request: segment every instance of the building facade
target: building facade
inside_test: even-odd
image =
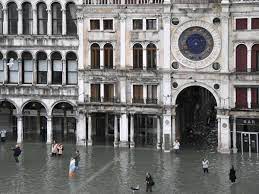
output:
[[[111,144],[117,147],[154,146],[165,151],[170,151],[174,141],[178,138],[184,144],[194,146],[193,142],[209,142],[216,138],[216,144],[219,152],[226,153],[241,151],[258,151],[258,107],[259,102],[257,74],[259,67],[259,5],[257,1],[242,1],[196,0],[192,1],[178,0],[169,1],[153,0],[118,0],[48,1],[42,2],[18,1],[1,2],[0,27],[1,38],[0,91],[0,127],[7,129],[9,137],[16,139],[18,143],[25,141],[45,141],[50,144],[53,140],[74,142],[80,145]]]

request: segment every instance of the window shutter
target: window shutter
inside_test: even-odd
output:
[[[251,70],[254,72],[259,70],[259,44],[255,45],[252,47],[252,51],[251,58],[252,56],[251,63]]]
[[[245,45],[240,45],[236,47],[236,71],[239,72],[246,72],[247,70],[247,49]]]
[[[252,18],[252,22],[251,27],[253,29],[259,29],[259,18]]]
[[[236,30],[243,30],[247,29],[247,18],[243,18],[239,19],[236,19]]]

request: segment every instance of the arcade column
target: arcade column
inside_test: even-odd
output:
[[[230,135],[229,117],[229,115],[219,115],[218,113],[217,117],[218,121],[218,152],[223,153],[230,153],[231,140]]]

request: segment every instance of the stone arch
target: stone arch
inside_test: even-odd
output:
[[[29,104],[29,103],[36,102],[40,104],[45,108],[47,114],[48,116],[49,110],[49,109],[45,103],[39,100],[35,99],[31,99],[27,101],[22,104],[21,109],[21,113],[23,111],[25,106]]]
[[[72,102],[65,100],[61,100],[54,102],[51,107],[49,111],[49,114],[52,114],[53,113],[53,109],[56,108],[54,107],[60,103],[66,103],[70,104],[73,108],[76,107],[76,104]]]
[[[20,114],[22,109],[12,100],[11,99],[3,98],[5,99],[0,99],[0,102],[6,101],[10,103],[16,108],[17,114]]]
[[[176,101],[179,94],[185,89],[192,86],[199,86],[204,88],[211,92],[211,93],[214,97],[216,101],[218,107],[220,107],[220,96],[216,93],[214,89],[213,89],[209,86],[203,83],[199,82],[195,82],[193,83],[189,83],[185,84],[180,87],[179,88],[174,94],[172,98],[172,104],[175,105],[176,105]]]

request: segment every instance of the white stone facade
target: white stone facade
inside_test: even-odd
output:
[[[258,116],[255,109],[251,109],[251,89],[247,91],[248,110],[235,110],[236,97],[235,88],[239,86],[254,87],[258,85],[256,73],[236,74],[236,46],[244,43],[248,49],[248,69],[251,69],[251,50],[252,46],[259,43],[258,30],[251,29],[251,18],[259,17],[259,6],[253,1],[196,1],[174,0],[171,4],[168,0],[162,1],[137,1],[121,0],[115,1],[84,0],[73,2],[77,7],[77,33],[73,35],[67,35],[66,6],[71,0],[64,0],[60,1],[62,16],[62,34],[53,34],[52,24],[53,22],[52,1],[44,0],[48,11],[47,24],[47,33],[43,35],[38,35],[37,2],[31,1],[33,13],[32,17],[33,29],[32,34],[23,34],[22,11],[22,1],[11,1],[17,4],[18,12],[18,26],[17,35],[8,35],[8,2],[1,2],[3,9],[3,30],[0,43],[5,77],[0,87],[0,100],[9,102],[15,106],[17,119],[17,142],[22,142],[24,128],[23,124],[24,108],[26,104],[36,102],[41,104],[46,110],[43,116],[47,118],[46,124],[47,132],[47,144],[53,140],[53,108],[60,103],[66,103],[72,106],[70,116],[76,119],[76,141],[78,145],[93,145],[93,135],[99,133],[96,127],[105,114],[105,135],[108,134],[110,121],[113,126],[114,146],[135,147],[134,136],[134,123],[137,115],[149,115],[153,124],[157,147],[169,152],[176,137],[177,96],[186,88],[193,86],[199,86],[208,90],[214,96],[217,106],[218,134],[218,151],[224,153],[231,153],[231,125],[230,118],[234,118],[249,115],[253,118]],[[24,84],[22,80],[23,67],[18,70],[20,76],[17,83],[9,83],[7,68],[9,51],[17,52],[17,60],[22,58],[23,51],[30,51],[33,60],[37,62],[37,53],[42,50],[47,54],[48,68],[48,80],[46,84],[38,84],[36,63],[33,67],[33,79],[31,84]],[[214,43],[212,51],[204,60],[192,60],[185,57],[180,50],[178,41],[183,31],[193,26],[205,28],[212,36]],[[65,57],[70,51],[77,55],[78,80],[76,84],[67,84],[69,58]],[[62,83],[53,84],[53,52],[61,53],[62,69]],[[248,29],[244,31],[236,31],[236,18],[248,18]],[[141,49],[142,57],[140,62],[133,59],[138,50],[134,50],[137,46]],[[155,62],[151,62],[147,55],[152,52],[153,44],[156,52]],[[236,151],[236,139],[234,131],[232,148]],[[178,68],[171,67],[173,62],[177,62]],[[221,66],[217,69],[212,68],[215,63]],[[172,22],[176,17],[179,21],[176,25]],[[155,64],[155,68],[150,68],[150,63]],[[139,96],[132,96],[136,90]],[[220,22],[213,22],[216,17]],[[232,129],[235,129],[235,118]],[[63,116],[67,116],[66,108]],[[174,88],[173,83],[178,83]],[[214,87],[217,83],[219,88]]]

